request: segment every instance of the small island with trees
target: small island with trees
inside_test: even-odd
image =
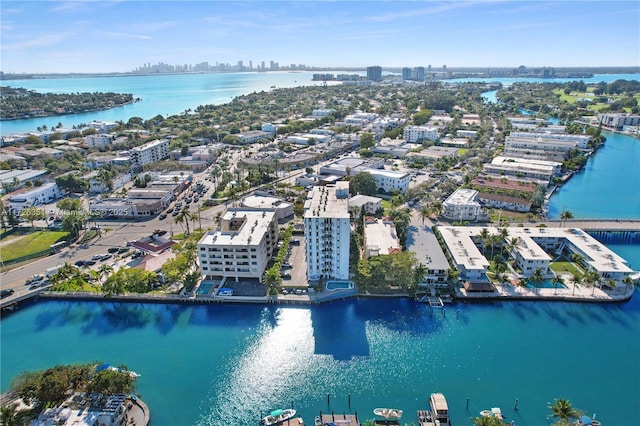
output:
[[[76,93],[65,94],[47,93],[40,93],[22,88],[2,87],[0,89],[0,120],[8,120],[21,119],[98,111],[110,109],[139,101],[139,98],[134,98],[132,94],[123,94],[110,92]]]
[[[45,370],[24,372],[14,378],[9,391],[3,395],[3,404],[0,415],[0,425],[16,425],[29,424],[37,419],[38,424],[46,419],[56,421],[74,416],[79,420],[107,424],[120,425],[133,423],[146,425],[150,418],[148,407],[134,394],[136,378],[139,376],[123,365],[116,367],[98,361],[90,363],[67,365],[59,365]]]

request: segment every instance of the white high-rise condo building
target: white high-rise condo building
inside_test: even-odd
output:
[[[305,205],[304,223],[305,227],[306,243],[307,278],[312,281],[321,278],[349,279],[350,229],[350,219],[348,207],[348,182],[338,182],[334,185],[317,186],[311,191]]]

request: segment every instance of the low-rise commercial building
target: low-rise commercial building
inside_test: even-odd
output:
[[[59,198],[61,194],[58,186],[54,181],[29,190],[23,190],[10,194],[9,202],[9,206],[14,212],[18,213],[25,208],[37,206],[43,204],[49,203]]]
[[[606,113],[597,115],[598,123],[605,127],[609,129],[621,131],[626,126],[640,126],[640,115],[617,113]]]

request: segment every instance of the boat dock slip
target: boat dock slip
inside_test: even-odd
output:
[[[430,411],[426,410],[418,410],[417,414],[418,420],[418,426],[435,426],[435,422]]]
[[[356,416],[351,414],[334,414],[336,415],[328,414],[323,414],[321,419],[322,423],[322,426],[361,426]]]

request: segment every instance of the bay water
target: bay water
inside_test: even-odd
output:
[[[372,409],[380,406],[404,409],[403,423],[416,422],[416,410],[428,408],[428,395],[436,390],[447,395],[453,424],[470,424],[480,411],[497,406],[518,425],[548,425],[549,405],[556,398],[566,398],[607,425],[640,425],[640,364],[636,361],[640,346],[640,298],[638,294],[629,303],[609,305],[527,302],[457,304],[431,312],[427,306],[405,299],[360,299],[310,307],[284,307],[245,305],[215,305],[197,306],[154,304],[39,301],[2,320],[2,390],[6,390],[12,377],[21,371],[43,369],[58,364],[99,361],[125,365],[140,374],[137,391],[151,409],[153,425],[256,425],[267,411],[293,405],[309,424],[320,411],[331,413],[357,412],[360,419],[373,419]]]

